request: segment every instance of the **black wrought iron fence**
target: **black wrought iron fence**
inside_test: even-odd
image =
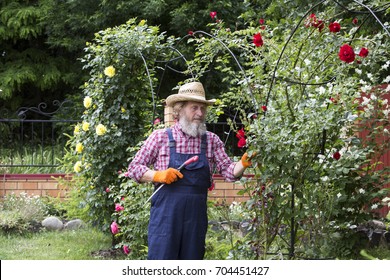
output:
[[[16,113],[11,113],[3,109],[0,113],[0,168],[7,171],[7,169],[21,167],[25,168],[38,167],[58,167],[65,151],[65,146],[67,139],[66,133],[71,133],[71,124],[78,122],[78,120],[68,119],[64,116],[69,116],[74,109],[69,101],[60,102],[55,100],[49,107],[47,103],[41,103],[36,107],[25,107],[19,108]],[[45,110],[51,110],[49,113]]]

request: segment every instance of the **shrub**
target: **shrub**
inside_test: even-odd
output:
[[[0,229],[7,233],[24,233],[29,230],[34,228],[38,223],[39,225],[47,213],[47,207],[40,197],[36,196],[30,196],[25,193],[21,193],[19,197],[14,194],[6,195],[3,202],[1,203],[0,207],[2,211],[0,213]]]

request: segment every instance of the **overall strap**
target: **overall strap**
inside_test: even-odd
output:
[[[169,141],[169,145],[170,153],[173,154],[176,152],[176,141],[174,140],[171,128],[167,128],[166,130],[168,134]]]
[[[207,149],[207,132],[202,135],[201,146],[201,154],[202,154],[206,155]]]

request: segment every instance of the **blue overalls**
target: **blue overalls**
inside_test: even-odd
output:
[[[205,133],[202,137],[201,148],[201,154],[181,154],[176,152],[176,143],[173,138],[171,129],[168,128],[169,144],[170,154],[169,167],[177,168],[188,159],[196,155],[199,155],[199,161],[190,164],[181,170],[184,177],[173,183],[165,186],[159,190],[152,199],[151,213],[148,231],[148,259],[193,260],[199,260],[203,259],[205,251],[205,238],[208,224],[207,213],[207,193],[210,186],[211,177],[208,161],[206,156],[207,142],[207,137]]]

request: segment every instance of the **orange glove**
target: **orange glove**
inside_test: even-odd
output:
[[[168,168],[168,169],[160,171],[156,171],[156,172],[153,178],[153,182],[161,183],[170,184],[176,181],[180,178],[180,179],[183,178],[183,174],[178,170],[173,168]]]
[[[252,165],[251,158],[256,155],[255,151],[250,158],[248,155],[248,153],[244,153],[244,154],[241,159],[241,162],[245,169],[246,168],[247,168]]]

